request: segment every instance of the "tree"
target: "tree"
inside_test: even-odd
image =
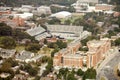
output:
[[[15,40],[11,37],[9,37],[5,36],[7,37],[0,37],[0,47],[8,49],[12,49],[15,48],[16,44]]]
[[[83,76],[84,72],[80,69],[78,69],[77,74],[79,76]]]
[[[48,24],[60,24],[62,22],[60,20],[54,17],[55,18],[53,18],[50,20],[48,20]]]
[[[119,5],[120,4],[120,0],[111,0],[111,2],[109,3]]]
[[[4,23],[0,23],[0,36],[11,36],[12,34],[12,28]]]
[[[53,68],[53,62],[52,58],[49,58],[48,63],[46,67],[46,69],[43,73],[42,76],[47,76],[45,75],[49,74],[49,72],[52,72]]]
[[[115,45],[116,46],[120,46],[120,38],[119,38],[114,41]]]
[[[69,73],[67,77],[67,80],[77,80],[74,75],[73,73]]]
[[[80,26],[84,26],[86,24],[86,20],[85,22],[82,18],[77,18],[79,19],[75,19],[73,23],[73,25]]]
[[[56,44],[58,45],[58,48],[62,49],[67,47],[67,43],[60,40],[57,40]]]
[[[45,40],[44,38],[44,44],[47,44],[48,43],[46,38]]]
[[[0,72],[8,72],[10,69],[11,68],[11,64],[7,62],[4,62],[2,65],[1,69],[0,67]]]
[[[90,79],[96,79],[96,74],[97,74],[95,69],[91,68],[88,68],[87,71],[86,70],[83,76],[83,80]]]
[[[31,76],[36,76],[38,72],[37,68],[34,67],[34,68],[29,64],[25,64],[21,66],[20,69],[25,71],[29,73]]]
[[[40,50],[41,46],[39,44],[35,43],[31,44],[30,44],[25,47],[25,50],[33,52],[35,52],[35,53]]]
[[[97,39],[96,36],[89,36],[85,39],[81,40],[81,42],[82,46],[86,46],[87,42],[94,39]]]
[[[42,60],[42,63],[48,62],[49,58],[50,57],[44,56],[43,55],[41,62]]]
[[[12,37],[17,40],[21,41],[23,39],[30,39],[33,43],[35,40],[35,38],[30,36],[30,35],[25,32],[24,32],[19,29],[14,29],[12,33]]]
[[[47,16],[45,14],[41,14],[41,17],[44,18]]]
[[[55,48],[51,53],[51,57],[54,57],[54,54],[59,51],[59,48]]]
[[[65,20],[64,24],[66,25],[70,25],[71,24],[71,20],[67,19],[68,20]]]
[[[81,47],[78,49],[81,51],[88,51],[88,47],[83,47],[85,48]]]
[[[36,76],[35,79],[36,80],[40,80],[41,77],[40,76]]]
[[[120,32],[120,28],[116,27],[114,28],[114,32],[118,32],[119,33]]]
[[[114,31],[110,30],[108,32],[109,36],[115,36],[116,34]]]
[[[71,12],[75,12],[76,11],[74,7],[73,6],[69,6],[68,10],[67,11]]]
[[[120,70],[117,69],[117,75],[120,76]]]
[[[5,61],[9,63],[10,63],[12,67],[14,67],[18,65],[18,62],[12,59],[13,58],[9,58]]]

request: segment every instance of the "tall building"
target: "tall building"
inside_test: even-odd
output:
[[[71,67],[69,68],[74,67],[82,68],[82,56],[80,54],[76,54],[76,53],[78,50],[80,46],[80,42],[76,42],[74,43],[70,43],[72,44],[68,45],[68,47],[59,51],[59,52],[54,55],[53,64],[56,68],[57,66],[60,67],[69,67],[67,68]]]
[[[88,42],[87,45],[89,49],[89,51],[85,53],[78,51],[79,47],[80,47],[80,43],[78,42],[73,43],[73,44],[68,45],[68,47],[59,51],[60,52],[56,53],[53,59],[53,65],[54,67],[59,69],[59,68],[63,67],[67,68],[65,67],[70,68],[83,68],[85,66],[89,68],[92,67],[96,67],[99,61],[104,59],[107,52],[111,47],[111,43],[109,39],[107,38],[102,38],[104,39],[97,40],[93,40]]]
[[[87,45],[89,49],[89,51],[87,53],[87,57],[88,61],[87,66],[90,67],[95,67],[100,60],[104,59],[106,54],[105,54],[111,47],[111,43],[109,39],[107,38],[103,38],[105,39],[101,39],[100,41],[95,40],[91,41],[88,42]]]

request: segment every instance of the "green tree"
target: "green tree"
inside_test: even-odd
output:
[[[30,39],[33,43],[35,40],[35,38],[30,36],[30,35],[25,32],[20,30],[21,29],[14,29],[12,33],[12,37],[17,40],[21,41],[23,39]]]
[[[13,58],[9,58],[5,61],[9,63],[10,63],[12,67],[14,67],[18,65],[18,62],[12,59]]]
[[[111,0],[111,2],[109,3],[119,5],[120,4],[120,0]]]
[[[29,64],[25,64],[21,66],[20,69],[26,71],[27,72],[32,76],[36,76],[38,72],[38,70],[35,66],[34,68]]]
[[[78,49],[81,51],[88,51],[88,47],[83,47],[85,48],[81,47]]]
[[[67,80],[77,80],[74,75],[73,73],[69,73],[67,77]]]
[[[68,20],[65,20],[64,24],[66,25],[70,25],[71,24],[71,20],[67,19]]]
[[[47,16],[45,14],[41,14],[41,17],[44,18]]]
[[[97,39],[97,37],[95,36],[89,36],[85,39],[81,40],[81,42],[82,46],[86,46],[88,41],[95,39]]]
[[[46,67],[46,70],[43,72],[42,76],[45,76],[51,72],[52,72],[53,68],[53,62],[52,58],[49,58],[48,63]]]
[[[48,24],[60,24],[62,22],[60,20],[54,17],[55,18],[53,18],[50,20],[48,20]]]
[[[62,49],[67,47],[67,43],[60,40],[57,40],[56,44],[58,45],[58,48]]]
[[[43,55],[41,62],[42,60],[42,63],[48,62],[49,58],[50,57],[44,56]]]
[[[69,6],[68,10],[67,11],[71,12],[75,12],[76,11],[74,7],[73,6]]]
[[[117,75],[120,76],[120,70],[117,69]]]
[[[10,69],[11,68],[11,64],[7,62],[4,62],[2,65],[1,69],[0,67],[0,72],[8,72]]]
[[[77,74],[79,76],[83,76],[84,72],[80,69],[78,69]]]
[[[30,44],[25,47],[25,50],[33,52],[35,52],[35,53],[39,51],[41,47],[39,44],[35,43],[31,44]]]
[[[96,74],[97,74],[95,69],[91,68],[88,68],[87,71],[86,70],[83,76],[83,80],[90,79],[96,79]]]
[[[59,48],[55,48],[51,53],[51,57],[54,57],[54,54],[59,51]]]
[[[4,23],[0,23],[0,36],[11,36],[12,34],[12,28],[11,27]]]
[[[36,76],[35,79],[36,80],[40,80],[41,77],[40,76]]]
[[[114,42],[116,46],[120,46],[120,38],[119,38],[114,41]]]
[[[8,49],[11,49],[15,48],[16,44],[15,40],[11,37],[0,37],[0,47]]]
[[[110,37],[113,36],[117,35],[116,34],[113,30],[109,30],[108,33]]]
[[[114,28],[114,32],[120,33],[118,32],[120,32],[120,28],[116,27]]]

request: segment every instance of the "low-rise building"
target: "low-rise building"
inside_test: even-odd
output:
[[[11,75],[8,73],[1,73],[0,76],[0,78],[4,80],[5,79]]]
[[[58,41],[68,42],[67,41],[67,40],[58,36],[53,36],[49,37],[46,37],[47,42],[50,43],[54,43]]]
[[[101,11],[109,11],[114,9],[114,6],[113,5],[105,4],[96,4],[95,7],[96,10]]]
[[[16,54],[15,59],[16,57],[16,60],[23,62],[29,62],[31,59],[32,58],[34,57],[34,53],[23,50],[21,53]]]
[[[17,74],[17,76],[16,74],[12,80],[27,80],[28,76],[21,74]]]
[[[13,49],[13,50],[6,49],[0,48],[0,56],[4,58],[14,57],[14,56],[16,52],[17,51]]]
[[[41,14],[51,14],[51,10],[50,7],[46,6],[41,6],[37,8],[38,13]]]

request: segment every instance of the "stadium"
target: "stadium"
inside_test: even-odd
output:
[[[54,36],[54,35],[57,36],[67,39],[76,39],[77,37],[81,37],[81,35],[83,31],[83,26],[77,26],[63,25],[47,25],[47,28],[50,33]]]

